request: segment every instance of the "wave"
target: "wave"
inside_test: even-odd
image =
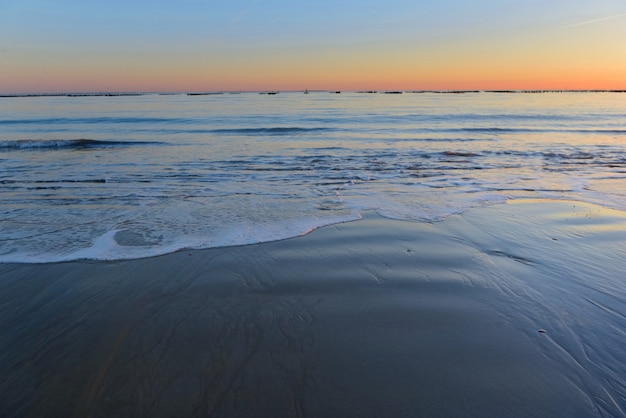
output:
[[[146,141],[119,141],[103,140],[81,139],[57,139],[53,140],[33,139],[24,139],[18,140],[0,141],[0,150],[30,150],[81,149],[104,148],[111,148],[137,146],[152,145],[162,145],[162,142]]]
[[[619,135],[626,135],[626,129],[571,129],[563,128],[565,129],[551,128],[511,128],[489,127],[470,127],[472,128],[442,129],[440,131],[453,132],[489,133],[559,133],[592,134]],[[436,129],[433,131],[437,131],[440,129]]]
[[[281,135],[296,134],[328,131],[330,128],[319,127],[315,128],[289,127],[273,127],[269,128],[236,128],[216,129],[209,131],[218,134],[247,135]]]
[[[626,135],[626,129],[611,129],[607,130],[576,130],[572,132],[585,133],[590,133],[607,134]]]
[[[5,185],[16,187],[27,187],[33,189],[42,189],[57,188],[59,187],[54,187],[54,185],[58,185],[66,183],[77,184],[93,184],[106,183],[110,181],[105,178],[83,179],[74,179],[62,178],[64,179],[50,180],[24,181],[20,180],[10,180],[0,179],[0,184]],[[53,185],[53,186],[47,186],[45,185]]]
[[[445,156],[462,157],[472,157],[479,156],[479,154],[472,152],[452,151],[445,151],[441,154]]]
[[[46,124],[50,125],[61,124],[91,124],[108,123],[131,124],[142,124],[146,123],[151,124],[183,124],[193,122],[196,120],[185,118],[148,118],[144,117],[140,118],[136,117],[92,117],[90,118],[47,118],[25,119],[12,119],[0,120],[0,126],[5,125],[21,125]]]

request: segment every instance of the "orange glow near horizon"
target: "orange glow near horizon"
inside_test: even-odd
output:
[[[70,57],[60,62],[52,60],[32,60],[13,65],[9,64],[0,69],[0,94],[21,93],[89,91],[247,91],[270,90],[372,90],[535,89],[626,89],[626,55],[602,57],[599,53],[578,57],[562,52],[560,57],[551,57],[550,49],[529,51],[517,50],[510,54],[488,50],[443,48],[437,52],[404,50],[380,53],[353,51],[345,54],[333,53],[310,56],[280,55],[228,57],[217,60],[189,57],[185,60],[168,61],[167,57],[145,57],[144,60],[112,57],[78,59]]]
[[[308,90],[421,90],[558,89],[626,89],[626,67],[599,68],[592,65],[573,68],[569,65],[546,65],[541,68],[499,64],[497,69],[495,65],[465,64],[460,72],[457,67],[464,64],[452,63],[448,66],[398,66],[388,65],[366,71],[346,65],[342,69],[320,64],[318,72],[314,67],[307,70],[284,71],[278,72],[272,71],[273,65],[262,66],[257,64],[253,75],[239,69],[216,71],[204,71],[197,69],[159,67],[150,69],[130,68],[117,70],[90,68],[71,71],[50,66],[44,70],[30,69],[11,75],[11,84],[1,86],[3,94],[22,93],[101,91],[217,91]]]
[[[11,80],[0,84],[0,94],[93,91],[215,91],[310,90],[420,90],[557,89],[626,89],[626,63],[622,62],[575,62],[564,60],[560,62],[538,60],[529,62],[519,58],[492,60],[477,58],[472,59],[456,54],[440,59],[423,60],[418,58],[385,57],[378,63],[375,56],[340,60],[315,60],[292,62],[288,60],[245,61],[233,66],[207,63],[173,64],[156,62],[147,66],[126,62],[82,62],[67,66],[52,62],[46,64],[36,63],[18,68],[0,70],[1,80]]]

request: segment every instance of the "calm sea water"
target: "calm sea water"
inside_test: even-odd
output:
[[[261,242],[300,235],[322,225],[355,219],[370,209],[390,218],[436,221],[469,208],[521,198],[575,199],[626,210],[626,93],[558,93],[526,94],[480,93],[448,94],[426,93],[378,94],[332,93],[262,95],[254,93],[193,96],[156,94],[114,97],[0,97],[0,262],[41,262],[80,259],[115,259],[151,256],[186,248],[203,248]]]

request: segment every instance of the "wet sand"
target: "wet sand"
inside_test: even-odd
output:
[[[148,259],[110,262],[87,261],[39,265],[0,264],[0,416],[5,417],[132,417],[260,417],[301,416],[312,417],[521,416],[562,417],[623,416],[626,410],[626,213],[571,201],[522,201],[469,211],[436,224],[396,221],[368,213],[363,220],[322,228],[302,237],[258,245],[182,252]]]

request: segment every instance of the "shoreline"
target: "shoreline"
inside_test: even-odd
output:
[[[116,248],[115,254],[119,256],[121,249],[125,249],[129,252],[120,258],[101,256],[79,256],[75,255],[99,251],[93,249],[99,245],[76,250],[70,254],[60,254],[47,256],[37,255],[25,257],[24,261],[11,258],[7,261],[0,261],[0,265],[37,265],[41,266],[64,263],[85,262],[99,262],[103,263],[149,259],[172,255],[181,252],[191,252],[242,247],[261,245],[296,239],[304,237],[317,230],[353,222],[358,222],[368,217],[377,217],[394,222],[420,223],[437,225],[444,222],[449,218],[462,217],[465,213],[489,209],[503,205],[532,203],[576,205],[596,206],[605,211],[626,214],[626,211],[622,211],[613,205],[602,205],[592,200],[578,200],[570,198],[540,198],[522,197],[486,203],[478,206],[470,206],[459,212],[454,212],[444,215],[436,219],[406,219],[387,216],[373,209],[368,209],[339,220],[326,219],[323,223],[317,224],[309,220],[303,222],[302,232],[292,235],[283,235],[279,237],[265,240],[241,243],[228,243],[204,247],[187,247],[171,244],[167,245],[165,250],[151,247],[146,250],[142,245],[143,238],[130,231],[119,229],[110,230],[96,239],[96,242],[112,239],[118,240],[118,234],[121,241],[114,244]],[[142,255],[136,252],[141,247]]]
[[[319,228],[303,236],[259,244],[184,251],[143,259],[111,261],[76,261],[46,264],[0,264],[0,375],[0,416],[174,416],[618,416],[626,411],[626,397],[623,391],[626,357],[621,347],[625,337],[626,286],[621,279],[626,268],[626,213],[576,201],[522,200],[468,211],[436,223],[393,220],[369,213],[362,219]]]

